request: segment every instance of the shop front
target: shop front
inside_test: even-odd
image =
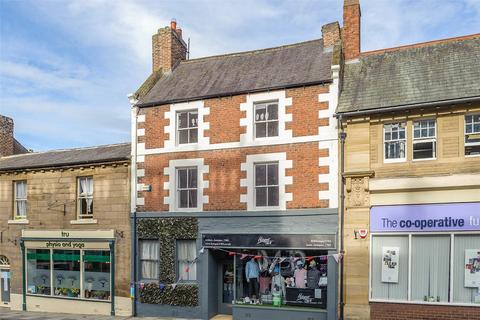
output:
[[[370,301],[372,318],[380,317],[382,313],[405,309],[405,304],[410,304],[411,312],[435,314],[439,312],[450,314],[462,312],[466,315],[478,315],[480,311],[480,202],[461,203],[372,206],[370,213],[371,248],[370,265]]]
[[[114,277],[115,273],[115,239],[113,230],[97,231],[45,231],[23,230],[21,241],[23,268],[23,294],[22,309],[30,311],[61,312],[67,310],[71,313],[114,315],[115,311]]]
[[[232,314],[234,319],[332,319],[328,316],[329,310],[334,317],[336,304],[336,275],[338,255],[336,253],[336,234],[202,234],[202,247],[207,249],[217,265],[218,275],[218,314]]]

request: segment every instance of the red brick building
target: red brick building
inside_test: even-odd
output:
[[[336,298],[337,264],[332,256],[337,253],[338,163],[337,123],[333,115],[337,105],[342,55],[339,23],[331,23],[322,27],[322,38],[280,47],[187,60],[181,29],[172,21],[171,26],[160,29],[152,38],[153,73],[136,93],[131,96],[134,165],[133,192],[137,244],[135,264],[138,301],[136,305],[138,314],[208,319],[217,314],[233,314],[233,319],[336,319]],[[271,308],[280,301],[281,308]],[[305,283],[307,274],[314,277]]]

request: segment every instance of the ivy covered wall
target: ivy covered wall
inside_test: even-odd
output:
[[[198,284],[179,284],[175,287],[171,285],[177,282],[176,265],[176,240],[187,239],[196,239],[198,235],[198,222],[197,218],[189,217],[176,217],[174,218],[143,218],[138,220],[137,225],[137,231],[138,239],[158,240],[160,243],[160,266],[159,283],[149,283],[140,287],[140,302],[152,304],[165,304],[177,306],[198,306]]]

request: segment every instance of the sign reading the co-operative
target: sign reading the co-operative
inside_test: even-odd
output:
[[[371,232],[424,232],[447,231],[480,231],[480,202],[475,203],[436,204],[414,205],[376,206],[371,209],[370,217]]]
[[[311,235],[297,234],[290,234],[286,235],[280,234],[204,234],[202,237],[202,245],[205,247],[216,248],[214,247],[233,248],[282,248],[305,249],[335,249],[336,245],[336,235],[334,234]]]

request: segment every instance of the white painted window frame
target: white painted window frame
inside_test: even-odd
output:
[[[179,146],[189,145],[198,144],[199,132],[198,122],[199,124],[198,115],[199,117],[198,109],[194,109],[190,110],[181,110],[176,112],[176,124],[175,122],[176,128],[176,145]],[[188,114],[192,113],[196,113],[197,115],[197,123],[196,127],[190,127],[190,123],[188,123],[188,127],[186,128],[180,128],[179,125],[180,124],[179,117],[181,113],[188,113]],[[180,143],[180,131],[187,131],[188,133],[188,138],[189,142],[185,143]],[[190,142],[190,136],[189,132],[193,129],[197,129],[197,142]]]
[[[265,208],[273,207],[268,205],[268,189],[272,187],[276,187],[279,191],[279,185],[277,180],[277,184],[273,185],[268,184],[268,166],[271,165],[277,165],[277,177],[279,177],[279,166],[278,162],[256,162],[258,163],[254,163],[254,189],[255,187],[254,196],[255,206],[256,208],[260,208],[267,207]],[[258,165],[262,165],[266,166],[266,184],[264,185],[257,185],[256,182],[256,169]],[[266,200],[267,204],[266,206],[257,206],[257,201],[256,192],[258,188],[267,188]],[[279,207],[277,206],[273,206],[274,207]]]
[[[412,121],[412,161],[421,161],[436,160],[437,158],[437,150],[438,152],[437,143],[437,123],[436,119],[432,118],[426,118],[424,119],[420,119]],[[432,121],[433,120],[434,122],[434,136],[432,137],[426,137],[415,138],[415,123]],[[433,142],[433,157],[427,158],[414,159],[414,148],[415,144],[419,143],[423,143],[426,142]],[[427,131],[431,128],[427,126]]]
[[[169,212],[192,212],[203,211],[203,205],[209,203],[209,197],[204,194],[204,189],[208,188],[209,184],[208,180],[204,179],[204,174],[209,173],[209,166],[204,164],[204,158],[196,158],[194,159],[177,159],[169,161],[169,166],[164,168],[164,176],[169,176],[169,181],[164,183],[164,190],[168,191],[169,195],[164,198],[164,204],[169,205]],[[197,194],[197,208],[179,208],[177,204],[178,203],[177,196],[177,168],[184,168],[187,167],[197,167],[197,185],[198,189]]]
[[[464,153],[465,157],[480,157],[480,155],[466,155],[465,152],[466,152],[465,147],[470,146],[476,146],[480,145],[480,142],[467,143],[466,140],[466,136],[469,134],[480,134],[480,132],[475,132],[474,130],[474,126],[475,122],[472,122],[472,133],[467,133],[466,131],[467,123],[466,118],[469,116],[475,116],[480,115],[480,113],[469,113],[464,115]]]
[[[94,191],[95,189],[93,176],[78,176],[77,179],[77,220],[89,220],[93,219],[94,215],[94,214],[93,210],[92,213],[83,215],[81,213],[81,200],[84,199],[91,199],[93,203],[94,201],[94,193],[90,196],[81,196],[80,192],[81,186],[80,188],[80,183],[81,179],[92,179],[93,189]]]
[[[383,143],[382,147],[383,151],[383,157],[384,163],[397,163],[406,162],[408,151],[408,145],[407,140],[408,142],[408,136],[407,131],[408,133],[407,126],[407,122],[405,121],[395,121],[393,122],[383,123]],[[385,139],[385,132],[386,134],[385,125],[398,124],[396,123],[401,124],[399,123],[404,123],[405,125],[405,129],[404,127],[405,133],[405,139],[390,140],[387,142],[403,141],[404,141],[405,145],[405,154],[403,158],[387,159],[386,156],[385,148],[387,141]]]
[[[28,215],[28,185],[27,180],[15,180],[13,184],[13,188],[14,188],[13,192],[14,196],[13,207],[14,205],[13,218],[15,220],[26,220]],[[19,184],[20,183],[24,183],[27,191],[26,193],[26,197],[24,198],[19,198],[17,194],[17,184]],[[21,201],[25,201],[26,211],[25,216],[21,215],[23,216],[18,215],[18,208],[17,203]]]
[[[265,140],[274,138],[278,137],[279,133],[279,124],[278,109],[279,109],[277,100],[272,100],[274,101],[268,101],[258,102],[254,103],[253,107],[254,107],[254,119],[253,129],[254,139],[257,140]],[[268,119],[262,120],[257,120],[255,116],[258,107],[265,107],[266,112],[265,110],[266,115],[268,115],[268,106],[274,104],[275,104],[277,108],[277,119],[272,120]],[[256,137],[257,133],[256,126],[257,123],[265,123],[266,125],[266,133],[265,137]],[[277,123],[277,135],[273,136],[268,136],[268,125],[273,123]]]
[[[262,211],[283,210],[287,210],[287,202],[293,200],[293,193],[286,193],[286,186],[293,184],[293,176],[286,176],[286,169],[289,169],[293,167],[293,160],[287,160],[287,156],[286,152],[282,152],[278,153],[246,155],[246,162],[241,164],[241,171],[246,171],[246,179],[240,179],[240,187],[247,187],[247,194],[240,194],[240,202],[247,204],[247,211]],[[278,174],[279,196],[279,205],[274,207],[256,207],[255,202],[255,163],[265,163],[267,162],[278,162]]]
[[[186,209],[193,208],[197,209],[198,207],[198,167],[194,166],[190,166],[192,167],[177,167],[176,170],[176,204],[177,208],[182,209]],[[191,191],[193,190],[197,191],[197,206],[195,207],[180,207],[179,200],[180,202],[180,195],[181,191]],[[190,170],[193,169],[197,170],[197,184],[195,188],[188,187],[188,180],[189,182],[188,175],[188,170]],[[181,171],[182,170],[187,170],[187,187],[185,188],[181,188],[180,185],[180,178],[179,171]],[[190,198],[190,194],[188,192],[188,198]]]

